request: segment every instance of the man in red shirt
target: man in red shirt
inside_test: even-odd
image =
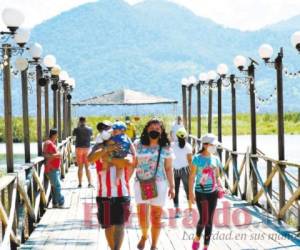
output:
[[[43,152],[45,159],[45,173],[49,179],[52,187],[52,199],[53,207],[58,208],[63,207],[64,203],[64,197],[61,192],[60,175],[61,154],[58,151],[56,146],[56,142],[58,137],[58,133],[56,129],[50,129],[49,137],[44,143],[43,148]]]

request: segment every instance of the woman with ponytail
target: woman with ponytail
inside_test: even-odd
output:
[[[187,198],[190,212],[192,206],[189,200],[189,191],[188,186],[189,176],[192,160],[192,147],[186,140],[187,136],[187,132],[184,128],[180,128],[176,133],[177,140],[174,141],[171,146],[175,156],[175,159],[173,159],[174,176],[175,190],[174,207],[175,205],[176,212],[175,216],[176,218],[180,217],[179,198],[179,194],[180,182],[182,181]]]

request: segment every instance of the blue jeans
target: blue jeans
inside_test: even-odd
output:
[[[60,175],[60,174],[59,170],[52,170],[51,172],[47,173],[47,175],[50,181],[52,188],[52,201],[53,205],[63,205],[64,203],[64,197],[61,192]]]

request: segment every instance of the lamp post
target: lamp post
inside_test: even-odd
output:
[[[187,90],[188,80],[189,79],[183,78],[181,82],[182,92],[182,105],[183,113],[182,111],[183,115],[183,123],[185,128],[187,129],[187,92],[186,94]]]
[[[199,76],[199,81],[196,87],[197,87],[197,134],[198,138],[201,138],[201,105],[201,85],[202,85],[206,82],[208,77],[207,74],[208,73],[200,73]]]
[[[37,114],[36,112],[37,124],[37,138],[38,156],[42,156],[42,115],[41,104],[42,106],[41,99],[41,87],[39,83],[40,79],[41,77],[42,79],[42,68],[40,64],[39,63],[42,53],[42,47],[39,43],[35,43],[30,47],[29,52],[30,54],[33,59],[33,64],[37,65],[36,66],[35,68],[36,72],[36,106]]]
[[[236,98],[235,79],[235,75],[231,74],[229,80],[230,78],[231,92],[231,99],[232,117],[232,148],[233,152],[236,152],[237,150],[237,131],[236,112]],[[237,156],[236,154],[232,154],[233,170],[234,171],[237,170]],[[235,183],[236,181],[236,177],[233,171],[233,182]],[[235,195],[237,195],[237,189],[232,193]],[[241,197],[244,199],[247,197]]]
[[[296,48],[299,53],[300,53],[300,31],[298,31],[294,33],[291,37],[291,42],[293,47]],[[298,221],[297,226],[299,232],[300,230],[300,208],[298,208]],[[298,168],[298,186],[300,186],[300,168]]]
[[[251,153],[255,155],[257,152],[257,144],[256,125],[256,116],[255,95],[255,64],[257,64],[252,58],[251,61],[246,70],[244,70],[246,67],[247,61],[245,57],[240,55],[239,55],[234,58],[234,62],[235,66],[242,72],[245,71],[247,74],[248,85],[249,89],[250,101],[251,125]],[[251,167],[252,181],[252,188],[254,197],[257,193],[257,177]],[[257,158],[252,158],[254,166],[253,167],[257,168]]]
[[[2,43],[2,59],[3,73],[4,107],[5,136],[6,140],[6,152],[7,172],[10,173],[14,172],[13,151],[13,144],[12,121],[12,109],[11,86],[11,78],[10,63],[10,59],[12,55],[12,50],[17,49],[12,47],[12,45],[8,43]],[[3,10],[2,15],[2,19],[8,30],[9,31],[1,31],[0,35],[4,35],[9,38],[15,36],[15,40],[21,49],[27,41],[29,37],[29,33],[24,32],[24,30],[17,35],[16,36],[16,32],[25,19],[22,13],[15,9],[8,8]]]
[[[47,137],[48,136],[50,124],[49,123],[49,83],[50,79],[48,77],[44,88],[45,100],[44,107],[45,105],[45,137]],[[47,73],[50,72],[50,74],[52,69],[56,64],[56,58],[52,55],[46,55],[44,58],[43,62],[44,64],[47,68]]]
[[[53,92],[53,127],[56,128],[57,128],[58,124],[58,96],[57,98],[59,86],[58,85],[59,80],[59,76],[61,69],[59,65],[55,65],[51,70],[51,77],[52,81],[51,88]]]
[[[61,71],[59,75],[59,83],[61,83],[57,86],[59,87],[58,90],[57,100],[58,100],[57,104],[58,116],[58,134],[59,140],[61,143],[62,137],[62,126],[61,103],[61,91],[65,90],[63,88],[65,82],[69,77],[67,72],[65,71]],[[64,102],[63,104],[63,109],[64,107]]]
[[[196,78],[194,76],[190,76],[188,79],[188,86],[187,84],[188,90],[188,133],[191,134],[192,126],[192,90],[193,86],[196,82]]]
[[[28,97],[28,65],[29,67],[28,61],[24,58],[21,57],[16,59],[16,67],[21,73],[22,94],[22,107],[23,113],[22,111],[23,117],[23,127],[24,145],[24,149],[25,163],[30,163],[31,158],[30,153],[30,141],[29,122],[29,118]]]
[[[212,124],[213,106],[213,83],[217,76],[216,72],[213,70],[212,70],[207,73],[208,79],[208,133],[212,133]]]
[[[71,107],[71,103],[72,97],[71,92],[74,90],[75,86],[75,79],[73,78],[69,78],[69,91],[67,95],[67,101],[68,105],[67,112],[68,110],[67,114],[68,126],[67,136],[71,136],[72,122],[71,110],[72,112]]]
[[[285,161],[285,151],[284,128],[284,123],[283,90],[283,48],[281,48],[277,56],[274,61],[269,61],[273,53],[273,48],[268,44],[262,44],[259,49],[259,54],[266,64],[270,65],[274,67],[276,71],[277,83],[277,114],[278,120],[277,118],[278,136],[278,157],[279,161]],[[279,175],[279,195],[280,193],[279,203],[281,209],[285,204],[285,182],[281,175]],[[285,167],[282,165],[280,165],[282,172],[285,172]]]

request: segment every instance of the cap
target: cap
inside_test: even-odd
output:
[[[185,129],[186,128],[181,128],[177,130],[176,135],[177,137],[182,138],[186,138],[187,137],[187,133]]]
[[[217,137],[213,134],[209,133],[205,135],[201,138],[202,145],[203,144],[219,145],[220,143],[219,141],[218,143]]]
[[[110,127],[112,126],[112,122],[109,121],[109,120],[105,120],[101,122],[103,125]]]
[[[118,122],[114,122],[112,125],[112,129],[115,130],[126,130],[127,128],[126,124],[125,123],[121,121],[116,121]]]

